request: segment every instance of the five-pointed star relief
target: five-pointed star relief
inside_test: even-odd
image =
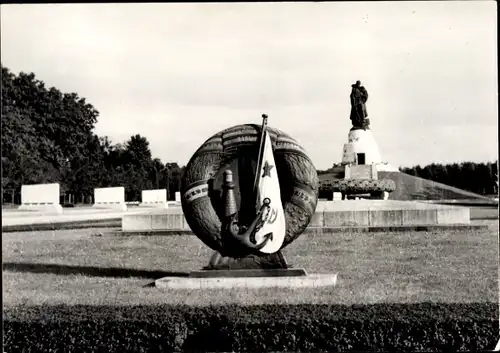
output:
[[[271,169],[275,166],[269,164],[267,160],[263,168],[264,174],[263,173],[262,177],[269,176],[270,178],[270,173]]]

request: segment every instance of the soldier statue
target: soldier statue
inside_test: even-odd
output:
[[[368,98],[368,93],[364,86],[362,86],[359,80],[354,84],[352,86],[352,90],[350,95],[351,107],[350,120],[352,121],[352,125],[354,129],[364,129],[368,128],[369,124],[367,117],[368,116],[366,106],[366,102]]]

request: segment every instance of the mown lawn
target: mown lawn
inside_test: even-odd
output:
[[[491,226],[487,230],[469,231],[386,233],[352,233],[321,235],[303,235],[283,251],[290,264],[304,268],[310,273],[338,273],[337,287],[316,289],[208,290],[193,291],[159,289],[148,286],[154,279],[169,275],[180,276],[206,265],[212,251],[194,236],[140,236],[126,237],[109,235],[110,229],[91,229],[87,230],[8,233],[2,235],[3,275],[3,299],[5,308],[29,305],[73,305],[77,304],[92,305],[185,304],[200,306],[215,304],[288,304],[311,303],[352,304],[434,302],[498,302],[498,222],[483,220]],[[100,231],[103,236],[92,236]]]

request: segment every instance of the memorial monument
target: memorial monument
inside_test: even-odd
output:
[[[342,161],[342,164],[356,164],[361,165],[382,164],[378,146],[370,128],[370,121],[368,118],[366,103],[368,99],[368,93],[365,87],[361,85],[359,79],[355,84],[351,85],[352,88],[350,96],[351,109],[350,118],[352,125],[348,137],[348,143],[344,145]]]
[[[254,125],[242,125],[227,129],[207,140],[193,156],[187,165],[182,182],[182,206],[187,222],[195,234],[208,246],[216,251],[207,268],[213,269],[260,268],[288,268],[279,250],[294,240],[305,230],[316,208],[318,191],[318,177],[312,162],[295,140],[278,130],[267,127],[267,116],[263,115],[263,123],[260,129]]]
[[[249,124],[233,126],[213,135],[198,148],[187,164],[181,182],[181,208],[172,207],[163,211],[124,215],[122,221],[122,232],[126,234],[166,234],[193,234],[214,252],[204,269],[193,269],[188,278],[163,278],[155,282],[157,287],[184,288],[247,286],[260,287],[263,281],[272,286],[335,285],[336,275],[307,275],[306,270],[289,265],[282,253],[283,249],[294,241],[308,228],[315,233],[337,231],[341,228],[390,229],[397,227],[432,226],[445,226],[470,223],[469,209],[415,202],[388,200],[387,193],[395,191],[395,183],[379,172],[384,166],[377,157],[378,149],[371,133],[366,106],[368,94],[359,81],[351,88],[351,128],[349,134],[350,141],[347,145],[353,153],[345,153],[342,173],[327,186],[332,193],[337,192],[335,200],[318,202],[319,177],[311,160],[297,141],[281,131],[267,126],[267,116],[263,116],[263,125]],[[248,277],[259,277],[252,286]],[[352,201],[341,201],[347,198],[360,199]],[[201,281],[190,281],[195,277]]]
[[[303,286],[305,282],[312,281],[311,285],[335,285],[336,275],[308,275],[304,269],[290,267],[281,250],[300,236],[308,226],[317,206],[319,182],[316,169],[304,150],[296,141],[282,131],[267,126],[267,116],[263,115],[262,126],[250,124],[235,126],[224,130],[209,138],[194,154],[187,165],[182,180],[181,195],[182,209],[187,223],[194,234],[214,252],[206,267],[190,272],[190,277],[209,279],[224,277],[245,280],[230,284],[236,286],[240,283],[249,284],[248,277],[258,277],[259,285],[266,281],[270,286],[293,286],[294,281]],[[155,281],[158,287],[175,286],[183,280],[165,279]],[[222,285],[214,280],[213,285]]]
[[[378,146],[370,128],[370,122],[366,105],[368,98],[368,92],[358,79],[356,83],[351,85],[350,101],[351,105],[350,119],[352,124],[348,137],[348,143],[344,144],[342,162],[344,179],[333,181],[331,186],[334,193],[341,194],[344,200],[348,194],[353,197],[362,195],[367,198],[382,199],[387,199],[389,193],[395,190],[395,184],[392,180],[386,179],[379,180],[378,175],[378,171],[398,171],[398,169],[391,166],[386,163],[382,163]]]

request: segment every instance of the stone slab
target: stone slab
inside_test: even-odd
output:
[[[437,212],[437,224],[448,224],[465,223],[465,220],[467,220],[467,223],[470,223],[470,208],[466,207],[449,206],[448,208],[438,209]]]
[[[408,201],[378,200],[345,200],[341,201],[320,201],[315,213],[323,213],[324,227],[353,226],[387,226],[410,225],[453,224],[470,224],[470,209],[467,207],[462,207],[446,205],[439,205],[420,202]]]
[[[152,190],[142,190],[141,197],[142,202],[138,205],[141,207],[149,207],[164,208],[162,209],[168,208],[167,197],[167,189],[156,189]]]
[[[119,228],[121,224],[121,218],[115,218],[113,219],[102,219],[96,220],[76,221],[68,222],[46,223],[2,226],[2,233],[25,232],[45,231],[66,230],[82,229],[95,228]]]
[[[320,227],[324,226],[324,216],[323,212],[317,212],[312,215],[311,220],[309,225],[312,226],[316,226]]]
[[[413,225],[405,226],[407,225],[399,226],[373,226],[365,227],[361,226],[351,227],[310,227],[305,230],[304,234],[321,234],[344,233],[363,233],[370,232],[374,233],[381,232],[409,232],[424,231],[428,232],[433,231],[468,230],[481,230],[488,229],[488,225],[484,224],[445,224],[443,225],[435,224],[433,225]]]
[[[166,202],[150,202],[146,203],[141,203],[137,206],[139,207],[144,208],[150,208],[167,209],[168,207],[168,203]]]
[[[181,213],[175,213],[173,214],[157,214],[151,216],[151,230],[172,229],[190,229],[187,223],[183,214]],[[128,230],[130,229],[124,228],[122,230]],[[143,217],[147,217],[147,215],[143,215]],[[125,218],[129,216],[124,216]]]
[[[149,210],[148,212],[143,212],[135,214],[123,214],[122,230],[126,232],[129,231],[143,231],[147,232],[150,231],[174,229],[179,230],[191,230],[185,218],[181,208],[170,208],[166,209]]]
[[[142,203],[155,202],[166,202],[167,200],[167,190],[165,189],[154,189],[150,190],[142,190],[141,193],[141,199]]]
[[[63,213],[58,215],[50,214],[46,214],[39,212],[28,212],[24,213],[18,212],[13,213],[9,212],[2,212],[2,230],[6,226],[16,226],[42,224],[52,224],[72,222],[83,222],[95,220],[119,219],[120,223],[125,212],[113,210],[94,209],[92,210],[84,209],[80,210],[74,209],[64,209]],[[130,210],[125,213],[133,215],[145,211],[134,210]]]
[[[342,200],[341,202],[327,201],[319,201],[315,212],[324,211],[343,211],[366,210],[393,210],[432,209],[445,209],[451,206],[447,205],[443,205],[431,203],[416,201],[383,200]]]
[[[122,217],[122,230],[134,231],[138,231],[146,229],[148,230],[152,230],[152,222],[153,214],[135,214],[133,215],[127,215]]]
[[[345,179],[361,179],[368,180],[377,179],[376,168],[372,165],[346,165],[345,168]]]
[[[369,213],[370,217],[369,224],[371,226],[399,226],[403,225],[403,210],[376,210],[374,211],[370,210]],[[419,223],[422,224],[422,222]]]
[[[21,206],[30,205],[37,205],[41,206],[46,205],[59,205],[60,189],[60,185],[57,183],[51,183],[47,184],[41,184],[21,185]]]
[[[338,227],[310,227],[305,229],[304,234],[314,234],[318,235],[322,234],[345,233],[387,232],[394,232],[427,231],[425,232],[434,231],[461,230],[481,230],[488,229],[488,225],[484,224],[471,224],[437,225],[421,225],[399,226],[394,226],[368,227],[358,226],[354,227],[350,226]],[[140,231],[119,231],[115,233],[115,235],[126,236],[162,236],[185,235],[194,235],[191,230],[172,229],[172,230]]]
[[[402,223],[406,225],[432,224],[438,224],[437,215],[437,210],[421,209],[414,209],[410,210],[406,209],[407,210],[402,210]]]
[[[63,209],[61,205],[59,204],[23,204],[19,206],[18,210],[22,212],[36,212],[40,214],[48,215],[55,214],[61,214],[63,213]]]
[[[340,211],[325,211],[323,214],[324,223],[322,224],[326,227],[339,226],[370,226],[370,210],[342,210]]]
[[[333,287],[337,284],[337,274],[312,274],[305,276],[266,277],[233,277],[205,278],[183,277],[165,277],[155,281],[156,288],[177,289],[220,289],[243,288],[306,288]]]
[[[348,201],[337,201],[320,202],[310,222],[310,227],[381,227],[431,225],[444,224],[470,224],[470,211],[468,207],[448,206],[411,202],[394,202],[382,200],[370,200]],[[172,208],[163,213],[136,215],[124,215],[122,231],[137,231],[168,230],[172,229],[185,230],[190,230],[181,208]]]
[[[125,211],[127,210],[127,206],[125,203],[125,187],[109,187],[105,188],[94,188],[94,203],[93,207],[98,208],[112,209],[116,210]]]
[[[57,183],[52,183],[48,184],[43,184],[21,185],[21,204],[18,208],[18,211],[23,212],[39,212],[45,214],[63,214],[63,209],[59,202],[60,190],[60,185]]]
[[[165,230],[133,231],[124,231],[122,230],[115,233],[115,235],[122,236],[162,236],[185,235],[194,235],[194,233],[190,230],[176,229],[173,229],[169,230]]]
[[[289,276],[293,277],[300,276],[307,276],[307,272],[302,268],[290,268],[288,269],[250,269],[228,270],[206,270],[194,271],[190,272],[189,277],[200,278],[204,278],[233,277],[282,277]]]

